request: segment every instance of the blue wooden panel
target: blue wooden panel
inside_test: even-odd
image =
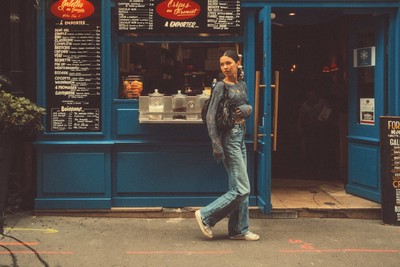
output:
[[[88,153],[82,152],[60,153],[52,152],[54,153],[44,152],[43,157],[43,177],[42,181],[43,193],[71,194],[88,193],[105,193],[106,189],[106,169],[109,164],[106,160],[106,156],[105,153]]]
[[[210,151],[205,152],[181,151],[149,151],[147,152],[119,152],[117,156],[117,180],[116,189],[118,194],[123,193],[164,193],[168,194],[177,193],[202,193],[225,192],[227,189],[227,176],[222,163],[218,165],[210,155]]]
[[[349,156],[352,160],[349,163],[349,184],[352,184],[354,186],[360,186],[378,191],[380,191],[379,152],[379,147],[374,145],[355,143],[349,143]]]
[[[143,137],[145,135],[148,139],[151,137],[163,138],[170,137],[175,139],[180,138],[185,138],[208,140],[208,136],[206,126],[202,124],[172,124],[168,123],[164,124],[140,124],[138,120],[139,116],[139,110],[135,108],[118,107],[116,110],[116,133],[118,136],[135,135]]]
[[[139,133],[140,131],[138,119],[139,115],[139,113],[138,109],[118,109],[117,112],[117,134],[119,135],[123,135]]]

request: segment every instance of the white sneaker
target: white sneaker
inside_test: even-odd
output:
[[[242,240],[251,241],[255,241],[259,240],[259,235],[253,233],[249,231],[245,234],[241,234],[231,237],[230,238],[230,239],[235,240]]]
[[[211,239],[213,236],[213,234],[211,228],[207,225],[204,224],[202,220],[200,210],[198,210],[195,212],[195,216],[199,226],[202,232],[206,237]]]

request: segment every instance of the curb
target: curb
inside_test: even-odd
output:
[[[124,218],[194,218],[194,212],[200,207],[172,208],[167,208],[157,207],[155,208],[113,208],[110,210],[34,210],[33,213],[37,216],[64,216],[87,217],[101,217]],[[382,219],[382,214],[381,209],[362,208],[358,209],[312,209],[308,208],[294,209],[274,209],[268,214],[264,214],[256,207],[250,207],[250,218],[263,219],[286,219],[309,218],[337,218],[360,219]]]

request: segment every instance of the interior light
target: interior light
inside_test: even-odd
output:
[[[295,16],[297,14],[295,12],[291,12],[290,11],[289,16]]]
[[[330,72],[330,67],[328,66],[324,66],[322,71],[323,73],[327,73]]]

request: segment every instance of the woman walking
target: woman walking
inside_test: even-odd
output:
[[[250,185],[247,170],[247,165],[245,141],[245,118],[249,117],[252,111],[252,107],[246,103],[248,103],[246,82],[238,80],[238,71],[240,64],[240,60],[238,54],[232,50],[227,50],[220,58],[220,68],[225,77],[222,82],[218,82],[214,88],[206,118],[208,131],[212,144],[214,158],[218,161],[222,161],[228,174],[229,182],[229,191],[205,207],[195,212],[195,216],[202,232],[207,238],[212,238],[213,234],[211,228],[218,222],[229,215],[228,230],[229,239],[240,240],[255,241],[259,239],[259,236],[249,231],[249,207],[248,196],[250,192]],[[217,127],[216,122],[216,116],[218,104],[224,96],[224,90],[228,90],[228,97],[235,103],[236,109],[236,114],[234,127],[229,130],[220,131]]]

